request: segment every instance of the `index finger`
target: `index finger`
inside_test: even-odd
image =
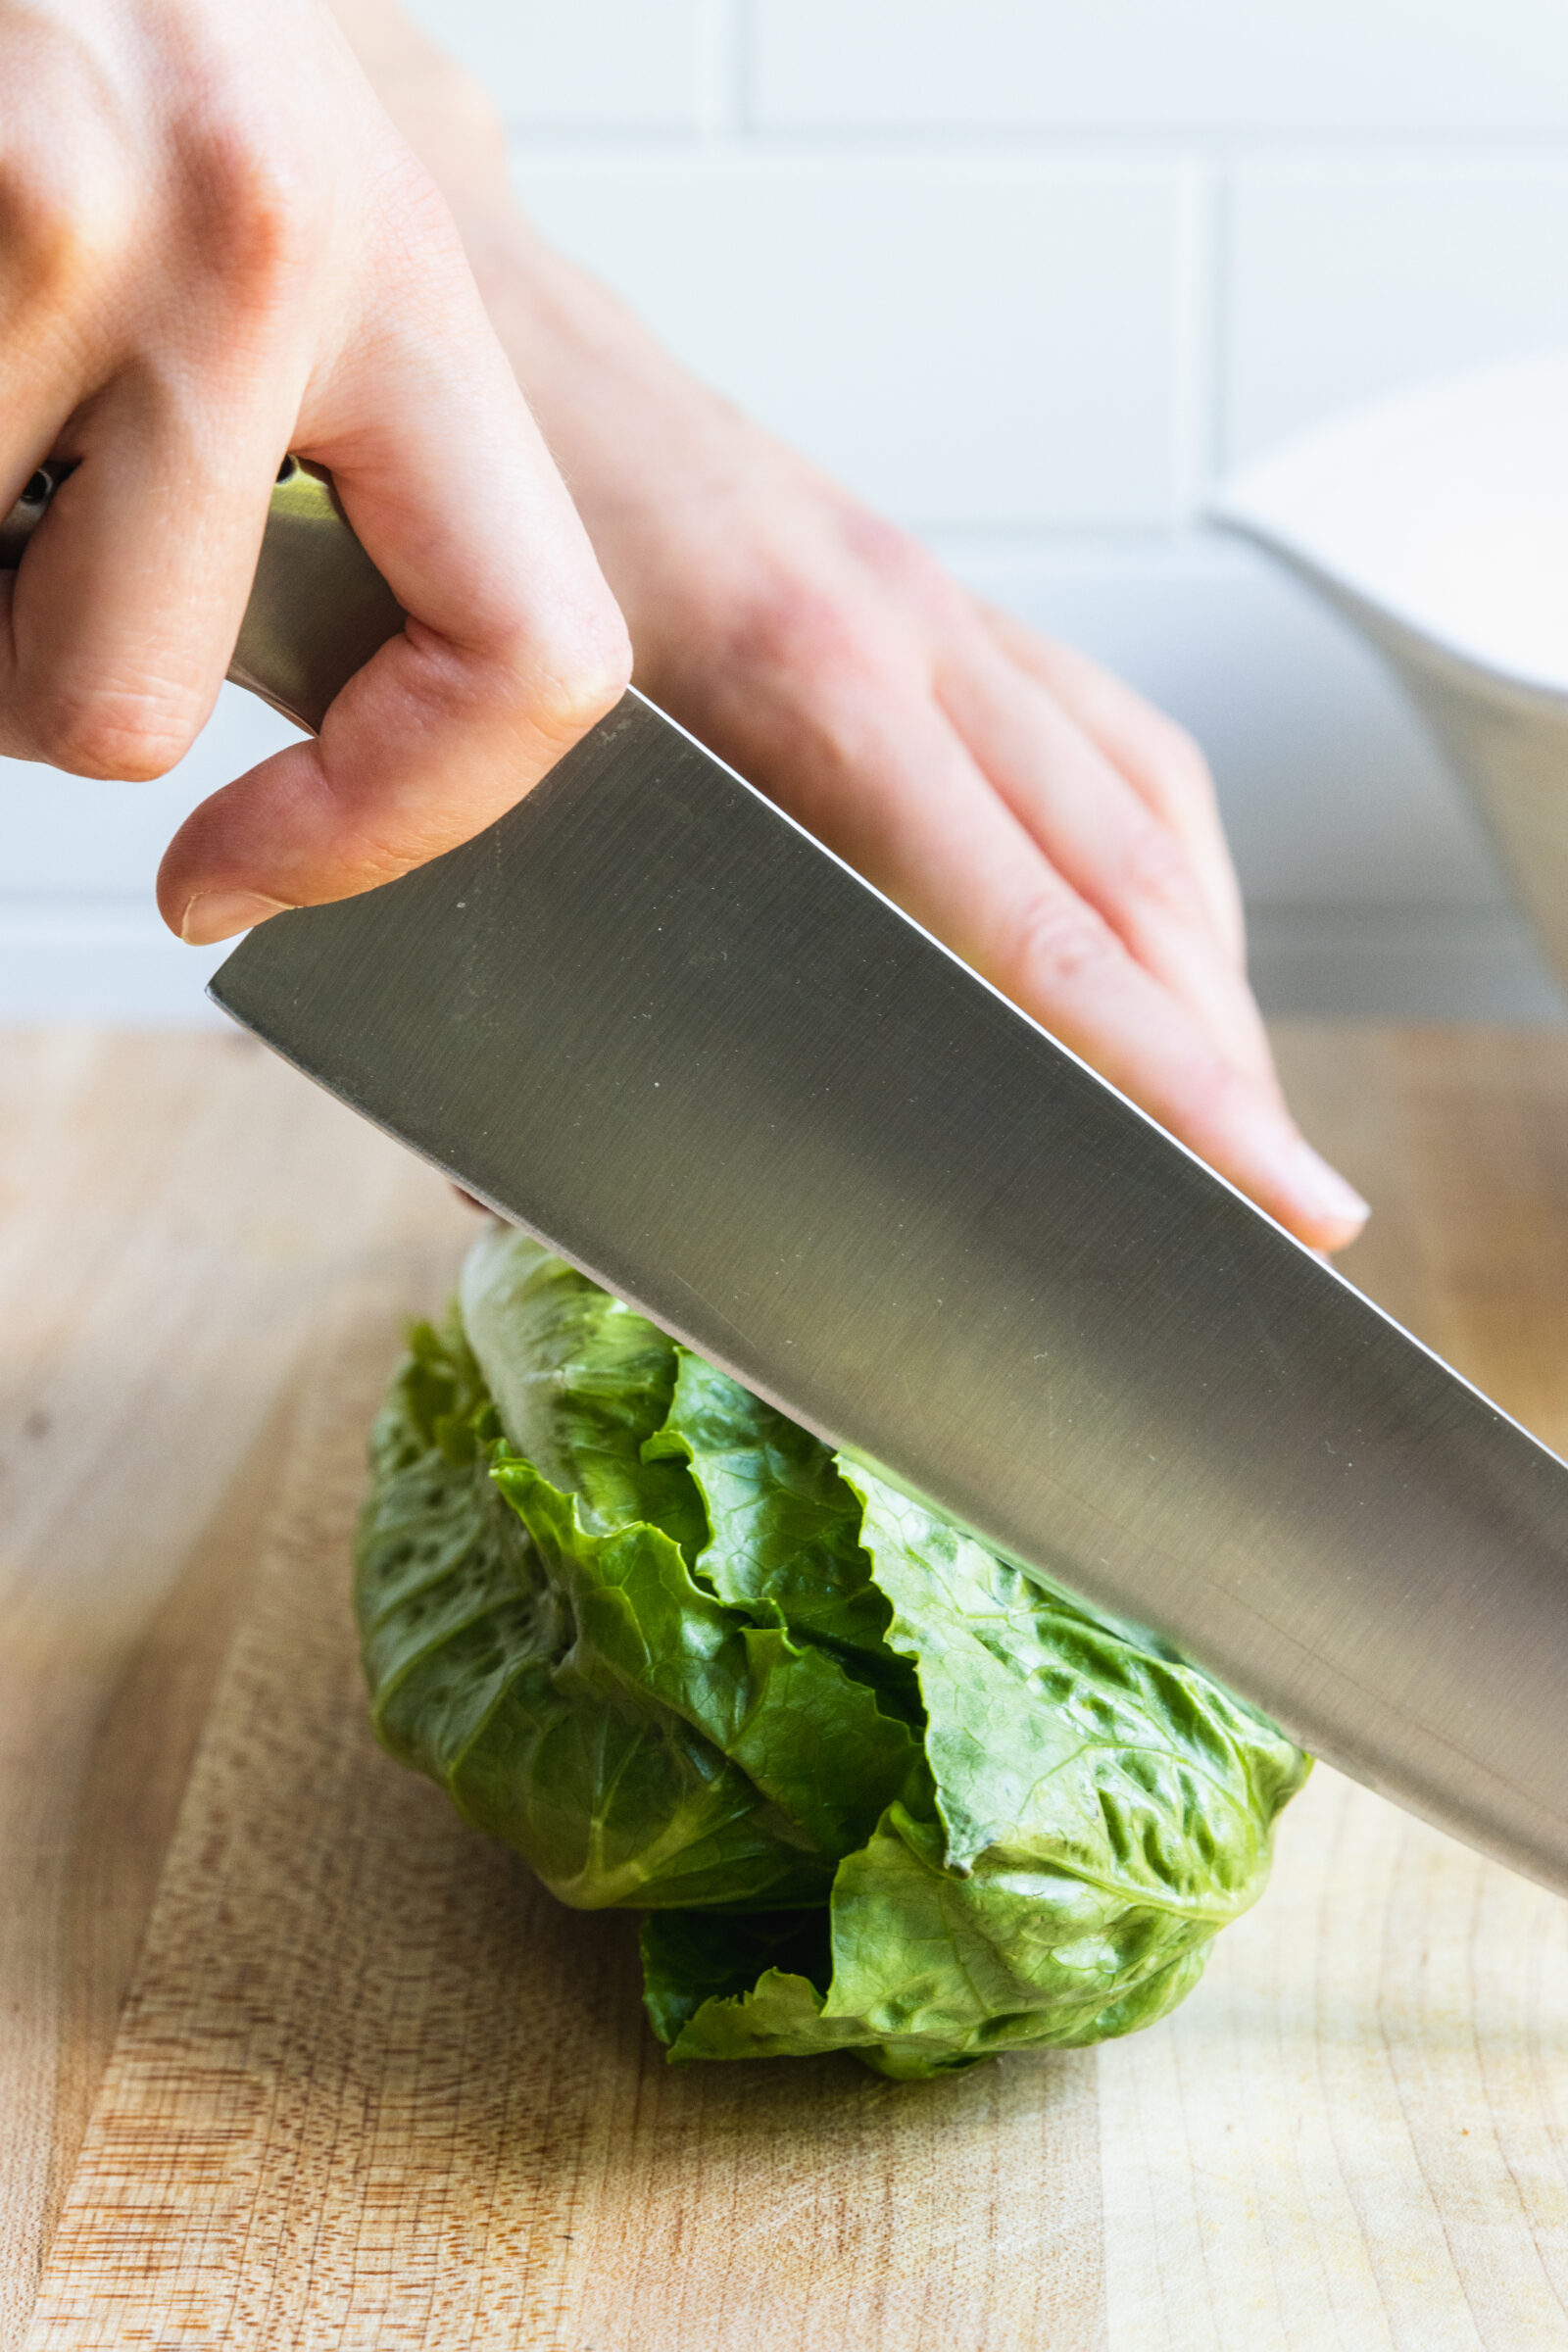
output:
[[[1239,964],[1245,959],[1245,936],[1241,895],[1206,761],[1187,733],[1129,685],[1077,649],[1047,638],[999,608],[981,604],[981,620],[1007,658],[1046,688],[1184,845],[1202,883],[1217,932]]]
[[[480,831],[534,783],[622,692],[631,662],[624,630],[584,532],[480,306],[453,232],[447,273],[422,266],[417,289],[377,280],[383,303],[306,397],[294,448],[330,468],[352,524],[410,617],[331,704],[318,740],[289,748],[202,804],[174,838],[160,873],[159,900],[167,920],[192,942],[222,938],[281,906],[319,903],[381,883]]]
[[[1109,922],[1074,889],[981,769],[952,719],[936,705],[916,668],[867,659],[816,666],[808,703],[796,703],[788,675],[782,689],[810,724],[780,729],[780,761],[748,760],[755,781],[1067,1046],[1310,1246],[1339,1249],[1352,1238],[1366,1217],[1365,1203],[1300,1136],[1266,1072],[1236,1066],[1190,1005],[1134,956]],[[766,738],[770,682],[750,680]]]

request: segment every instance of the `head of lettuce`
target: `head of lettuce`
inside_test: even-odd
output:
[[[1200,1975],[1211,1936],[1262,1890],[1275,1816],[1305,1776],[1306,1761],[1271,1724],[1155,1645],[1104,1624],[819,1442],[522,1235],[495,1226],[471,1250],[448,1328],[418,1330],[377,1423],[358,1554],[357,1604],[377,1733],[394,1754],[438,1779],[467,1819],[514,1846],[564,1903],[640,1911],[647,2010],[674,2059],[756,2058],[847,2049],[893,2078],[928,2077],[1013,2047],[1081,2045],[1152,2023],[1181,1999]]]

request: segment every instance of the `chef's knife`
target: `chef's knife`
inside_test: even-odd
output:
[[[1167,1637],[1319,1753],[1451,1832],[1568,1891],[1568,1469],[647,702],[633,692],[510,812],[471,843],[367,896],[277,916],[244,940],[212,982],[215,1001],[308,1074],[741,1380],[1051,1581]],[[233,672],[309,726],[400,614],[317,473],[286,466]]]

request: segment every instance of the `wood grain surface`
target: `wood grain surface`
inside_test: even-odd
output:
[[[368,1424],[405,1315],[441,1297],[469,1225],[439,1183],[253,1049],[230,1040],[37,1037],[0,1045],[0,2249],[4,2352],[108,2346],[700,2352],[929,2352],[1568,2348],[1568,1908],[1321,1770],[1286,1820],[1270,1895],[1219,1943],[1204,1985],[1167,2024],[1094,2054],[1008,2060],[945,2084],[891,2086],[844,2061],[671,2072],[642,2027],[628,1922],[565,1914],[368,1740],[346,1612],[346,1556]],[[1298,1029],[1280,1040],[1297,1103],[1380,1210],[1348,1270],[1552,1443],[1568,1444],[1568,1039],[1548,1034]]]

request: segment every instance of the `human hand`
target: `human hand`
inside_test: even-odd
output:
[[[1302,1240],[1332,1250],[1354,1237],[1366,1205],[1299,1136],[1285,1107],[1245,970],[1240,901],[1203,759],[1181,731],[1103,670],[971,599],[929,555],[683,372],[611,296],[530,236],[507,196],[502,138],[478,92],[383,0],[336,0],[379,91],[449,195],[500,335],[564,471],[633,634],[637,681],[655,700]]]
[[[710,419],[705,458],[685,473],[666,418],[639,494],[600,502],[579,439],[568,457],[570,477],[633,633],[637,680],[652,697],[1191,1148],[1314,1248],[1343,1248],[1365,1221],[1365,1204],[1300,1137],[1286,1108],[1246,973],[1241,904],[1205,763],[1192,741],[1114,676],[967,595],[928,554],[776,445]],[[729,437],[731,456],[716,479],[710,453]]]
[[[183,825],[163,862],[159,901],[170,924],[193,942],[223,938],[284,906],[337,898],[384,880],[478,831],[551,766],[621,691],[629,659],[622,622],[485,315],[446,204],[384,115],[335,22],[313,0],[0,0],[0,514],[46,456],[73,466],[15,575],[0,577],[0,751],[103,777],[154,777],[182,756],[209,712],[234,645],[280,460],[290,450],[330,467],[352,522],[411,619],[337,697],[318,740],[290,748],[213,797]]]

